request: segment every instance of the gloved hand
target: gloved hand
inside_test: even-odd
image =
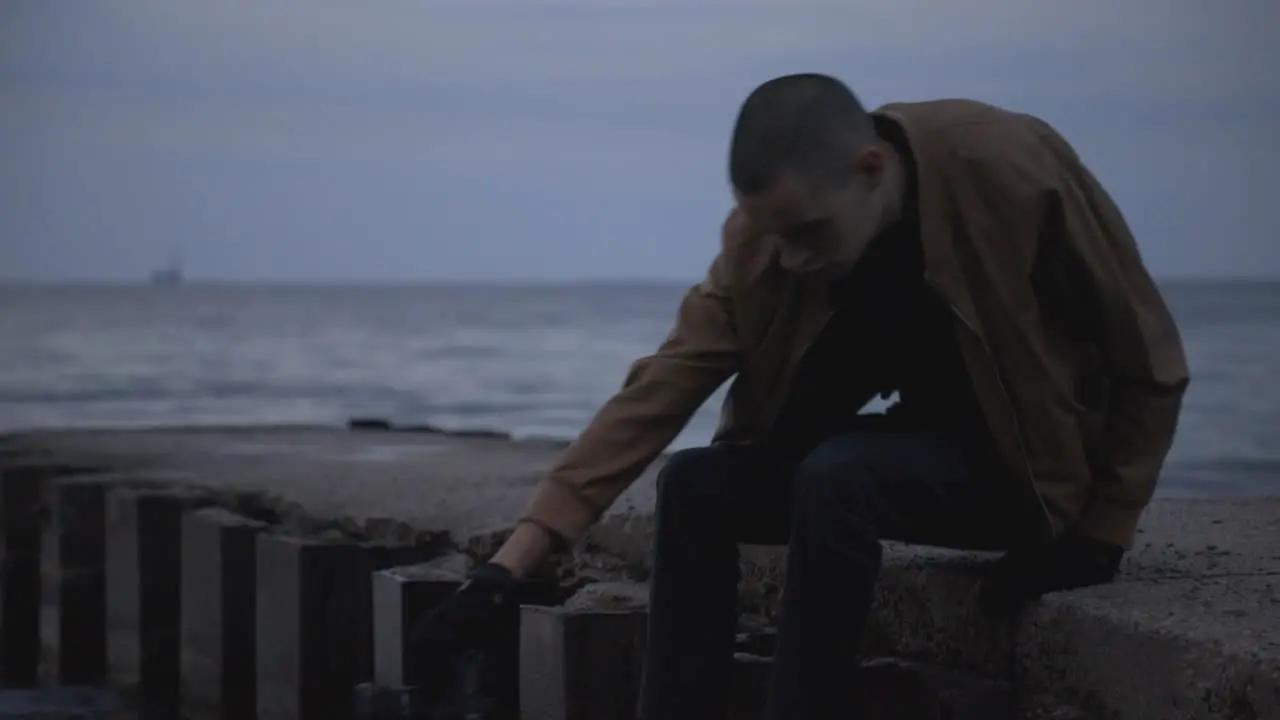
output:
[[[433,680],[452,677],[452,662],[466,651],[486,645],[493,632],[510,624],[501,621],[519,612],[513,596],[519,582],[508,569],[496,564],[486,563],[475,568],[455,593],[442,603],[415,621],[410,634],[410,651],[417,661],[417,677],[410,679],[419,688],[430,689]]]
[[[1117,573],[1125,550],[1121,547],[1073,532],[1069,532],[1050,542],[1009,551],[988,568],[980,587],[980,603],[987,612],[999,615],[1013,614],[1046,593],[1104,584],[1112,581]]]

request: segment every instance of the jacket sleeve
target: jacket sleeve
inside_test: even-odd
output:
[[[1143,262],[1133,235],[1113,200],[1062,138],[1051,132],[1046,139],[1064,173],[1049,196],[1041,242],[1055,243],[1063,252],[1072,298],[1101,354],[1110,385],[1094,494],[1080,521],[1079,530],[1086,535],[1124,546],[1130,544],[1142,513],[1152,496],[1164,461],[1171,448],[1189,375],[1180,336],[1169,310]]]
[[[674,327],[654,354],[634,361],[620,391],[609,399],[536,487],[521,519],[545,527],[567,542],[576,541],[677,436],[694,413],[721,384],[737,371],[738,353],[731,308],[732,295],[724,250],[712,262],[704,279],[687,291],[680,305]],[[729,231],[726,223],[726,248]]]

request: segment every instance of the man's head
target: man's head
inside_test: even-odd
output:
[[[793,74],[772,79],[755,89],[744,102],[736,121],[730,152],[730,176],[740,208],[756,227],[783,238],[782,265],[797,273],[838,274],[853,265],[881,226],[889,203],[894,202],[888,180],[896,157],[877,137],[871,117],[854,94],[839,80],[820,74]]]

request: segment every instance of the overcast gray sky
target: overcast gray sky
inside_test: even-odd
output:
[[[1065,132],[1124,207],[1154,272],[1161,276],[1280,275],[1280,122],[1280,4],[1272,0],[1081,0],[1065,3],[995,0],[843,0],[831,3],[698,1],[522,3],[340,0],[92,1],[7,0],[0,7],[0,279],[137,279],[181,247],[189,273],[197,278],[370,281],[691,278],[699,275],[716,248],[718,225],[730,203],[724,153],[739,101],[760,81],[784,72],[823,71],[842,77],[870,104],[963,95],[1040,114]]]

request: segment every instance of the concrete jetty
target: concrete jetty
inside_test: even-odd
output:
[[[990,556],[905,546],[890,546],[868,643],[868,653],[931,662],[1012,683],[1021,717],[1136,719],[1280,719],[1280,497],[1251,500],[1156,500],[1149,510],[1117,583],[1046,597],[1013,623],[996,623],[975,609],[975,567]],[[50,467],[50,477],[96,471],[209,493],[212,502],[327,542],[449,546],[481,558],[493,550],[526,500],[528,490],[563,449],[563,443],[474,434],[312,427],[222,427],[167,429],[36,431],[0,436],[0,467]],[[578,572],[606,579],[645,579],[655,476],[661,459],[620,500],[569,562]],[[785,568],[778,548],[745,548],[744,605],[768,616]]]

